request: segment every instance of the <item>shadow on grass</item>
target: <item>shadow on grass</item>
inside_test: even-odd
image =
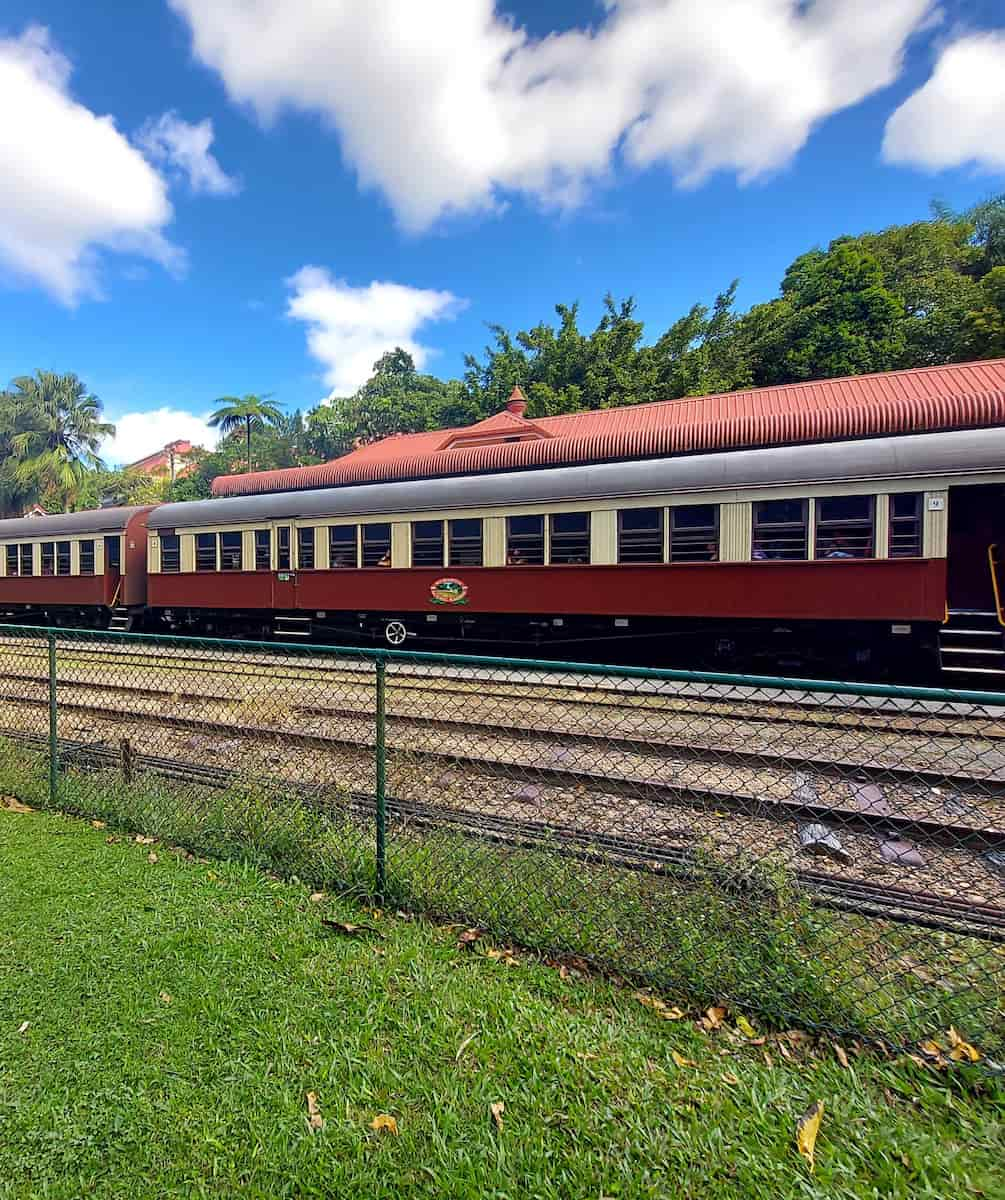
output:
[[[908,1046],[955,1026],[995,1058],[1005,1045],[997,1013],[1002,1003],[1005,951],[977,940],[815,908],[789,875],[764,860],[726,869],[712,854],[698,851],[670,875],[629,868],[597,852],[572,857],[559,841],[528,846],[397,820],[388,827],[387,888],[381,902],[483,927],[497,937],[546,953],[575,955],[658,989],[678,1003],[705,1006],[720,1001],[778,1024],[796,1023]],[[60,777],[58,808],[125,830],[147,834],[205,856],[238,859],[316,887],[373,900],[375,887],[374,816],[331,788],[313,797],[258,781],[239,781],[223,790],[141,771],[127,784],[118,769],[71,764]],[[49,807],[47,758],[0,738],[0,790],[39,807]]]

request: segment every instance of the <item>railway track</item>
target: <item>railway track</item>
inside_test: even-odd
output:
[[[523,781],[562,788],[580,788],[593,793],[662,806],[669,805],[716,811],[779,822],[840,822],[841,828],[884,837],[891,833],[929,845],[953,848],[962,846],[976,852],[1005,850],[1005,829],[986,828],[906,814],[873,812],[808,798],[772,797],[752,792],[663,781],[535,761],[533,765],[452,750],[398,745],[388,742],[389,757],[430,764],[439,771],[461,768],[487,778]],[[200,716],[174,716],[162,713],[144,713],[64,700],[60,707],[117,724],[133,722],[235,739],[355,752],[374,749],[370,739],[264,726],[244,726],[227,721],[212,721]],[[664,763],[674,760],[778,768],[848,781],[866,768],[830,762],[816,764],[803,756],[794,759],[776,755],[769,763],[764,755],[683,747],[683,755],[673,750],[659,760]],[[990,787],[988,780],[965,777],[954,779],[942,773],[935,776],[940,786],[950,786],[958,794],[987,799],[990,794],[1005,795],[1005,781]],[[558,736],[566,746],[566,735],[524,730],[529,738],[550,738],[553,747]],[[48,709],[48,699],[16,698],[17,703]],[[919,783],[919,772],[905,771],[908,783]],[[891,772],[878,766],[874,770],[886,782]],[[610,740],[602,736],[593,742],[607,748]],[[481,726],[460,725],[469,732]],[[0,703],[15,699],[0,694]],[[438,719],[416,718],[420,723]],[[392,725],[404,719],[391,717]],[[640,744],[648,753],[649,743]]]
[[[684,882],[709,879],[711,869],[686,845],[662,845],[555,824],[482,813],[387,797],[387,817],[401,826],[450,830],[463,836],[494,841],[508,848],[546,851],[599,867],[640,871]],[[811,871],[797,871],[796,880],[815,906],[1005,944],[1005,908],[919,891],[838,878]],[[133,765],[182,782],[199,782],[215,788],[227,788],[243,779],[239,771],[159,756],[137,754]],[[86,768],[114,767],[119,764],[119,751],[100,744],[61,739],[57,747],[62,764]],[[710,875],[722,888],[736,893],[741,904],[756,900],[757,884],[743,873],[722,866]],[[333,808],[327,788],[281,780],[278,787],[312,806],[329,811]],[[346,795],[345,804],[358,815],[374,818],[375,797],[357,792]],[[0,736],[42,749],[48,747],[47,737],[1,728]]]
[[[736,687],[723,694],[714,694],[715,685],[699,683],[697,696],[672,680],[658,690],[651,685],[642,689],[638,680],[618,679],[616,674],[591,677],[571,672],[567,678],[529,670],[527,674],[511,669],[473,668],[470,672],[419,664],[423,673],[418,676],[415,665],[395,663],[388,689],[437,696],[441,704],[446,695],[468,700],[476,687],[478,696],[506,702],[558,702],[568,709],[594,709],[605,707],[627,713],[681,714],[738,719],[764,725],[865,728],[909,737],[952,738],[975,736],[1005,743],[1005,710],[989,709],[974,714],[975,705],[967,703],[953,707],[947,702],[916,702],[910,710],[827,693],[768,699],[763,688],[752,689],[753,695],[741,695]],[[264,669],[275,683],[373,687],[374,669],[371,662],[333,664],[303,648],[304,661],[291,660],[289,652],[234,658],[208,652],[206,656],[167,655],[162,647],[152,655],[110,644],[106,646],[61,646],[63,658],[89,658],[108,669],[158,670],[262,683]],[[16,654],[43,662],[48,654],[43,647],[28,655],[19,642],[5,642],[0,649],[17,648]]]

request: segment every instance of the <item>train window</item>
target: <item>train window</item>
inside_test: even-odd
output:
[[[550,563],[555,564],[571,564],[588,563],[590,559],[590,513],[558,513],[550,516]]]
[[[226,571],[241,571],[243,567],[242,533],[238,531],[220,533],[220,569]]]
[[[80,574],[89,576],[94,574],[95,570],[95,543],[93,539],[87,539],[80,542]]]
[[[53,576],[55,573],[55,542],[47,542],[41,544],[40,569],[41,576]]]
[[[527,515],[507,518],[507,565],[543,565],[545,561],[544,517],[540,515]]]
[[[271,532],[267,530],[257,530],[255,534],[255,571],[271,571]]]
[[[870,496],[836,496],[817,499],[816,504],[816,530],[815,557],[821,559],[870,558],[874,556],[874,498]]]
[[[71,545],[69,541],[61,541],[56,544],[56,574],[60,576],[68,576],[71,572]]]
[[[180,553],[180,536],[176,534],[160,534],[161,573],[179,573],[181,568]],[[83,543],[82,545],[82,571],[83,569]],[[92,552],[92,569],[93,567],[93,550]]]
[[[358,545],[358,526],[354,525],[329,527],[329,551],[330,567],[335,568],[357,568],[359,564]]]
[[[196,548],[195,563],[197,571],[215,571],[217,567],[217,535],[212,533],[202,533],[196,535]]]
[[[19,548],[20,552],[20,574],[23,576],[31,576],[34,574],[33,553],[33,548],[32,544],[21,544]]]
[[[922,493],[903,493],[890,495],[889,528],[889,547],[888,552],[890,557],[920,557],[922,553]]]
[[[483,564],[482,519],[473,518],[449,520],[449,549],[448,566],[479,566]]]
[[[104,540],[106,571],[111,571],[118,572],[121,568],[121,537],[117,536],[106,536]]]
[[[315,527],[297,529],[298,543],[298,569],[313,569],[315,565]]]
[[[19,575],[19,558],[18,547],[15,543],[5,546],[6,570],[7,576],[15,576]]]
[[[670,511],[671,524],[670,537],[670,563],[687,562],[713,562],[719,559],[719,532],[718,525],[719,509],[717,505],[674,506]]]
[[[290,527],[277,527],[277,571],[288,571],[291,567]]]
[[[420,521],[412,523],[412,565],[416,567],[433,566],[439,567],[444,565],[444,533],[442,521]]]
[[[391,566],[391,524],[380,524],[367,524],[362,527],[362,558],[364,567]]]
[[[807,501],[794,499],[760,501],[753,504],[753,536],[752,559],[805,559],[807,554]]]
[[[662,563],[664,559],[663,537],[664,521],[664,510],[660,508],[621,509],[618,514],[618,562],[623,563]]]

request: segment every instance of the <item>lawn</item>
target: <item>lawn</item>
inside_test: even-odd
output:
[[[971,1072],[951,1075],[850,1047],[847,1068],[832,1047],[774,1036],[754,1045],[735,1030],[736,1012],[717,1030],[701,1031],[692,1019],[666,1020],[628,987],[496,948],[483,937],[459,947],[460,929],[358,907],[236,863],[204,862],[54,813],[0,813],[0,1198],[280,1197],[709,1197],[1002,1197],[1005,1086]],[[809,1102],[826,1102],[813,1174],[795,1147],[795,1124]],[[356,937],[323,927],[322,919],[372,926]],[[397,1133],[370,1128],[379,1114],[395,1118]],[[318,1129],[309,1128],[308,1093],[316,1097]]]

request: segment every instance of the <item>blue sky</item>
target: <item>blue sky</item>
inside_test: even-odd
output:
[[[695,301],[708,301],[737,275],[742,306],[773,296],[785,266],[797,254],[836,235],[923,217],[933,196],[962,208],[1005,184],[1005,5],[995,0],[642,0],[519,0],[212,0],[149,0],[142,4],[81,5],[78,0],[5,0],[0,20],[0,100],[8,135],[0,134],[0,378],[44,368],[76,371],[100,396],[121,434],[106,450],[112,460],[137,458],[176,436],[206,436],[202,420],[223,393],[270,392],[291,409],[352,388],[383,349],[410,343],[425,369],[447,377],[461,372],[463,353],[482,349],[489,321],[520,329],[551,316],[554,302],[581,300],[584,326],[595,322],[604,291],[633,296],[653,338]]]

